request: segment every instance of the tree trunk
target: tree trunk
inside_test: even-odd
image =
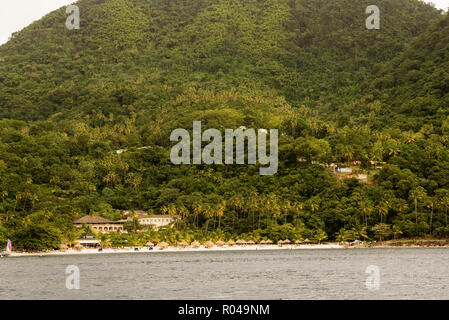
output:
[[[417,213],[418,213],[417,210],[417,201],[415,198],[415,224],[417,225],[418,216]]]
[[[432,234],[432,230],[433,216],[433,212],[434,210],[432,205],[432,207],[430,219],[430,234]]]
[[[447,226],[447,206],[444,211],[446,222],[446,228]]]

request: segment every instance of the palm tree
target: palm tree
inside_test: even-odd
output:
[[[372,216],[371,215],[374,209],[371,203],[362,200],[360,203],[360,207],[363,213],[364,217],[365,228],[368,225],[367,220],[368,216]]]
[[[272,194],[271,200],[269,203],[270,207],[269,207],[271,215],[276,222],[277,224],[277,219],[280,217],[281,213],[281,207],[278,200],[277,196],[273,195]]]
[[[399,226],[395,225],[394,225],[392,229],[393,231],[394,240],[396,240],[397,236],[403,234],[403,233]]]
[[[100,233],[99,236],[100,240],[100,244],[101,248],[104,248],[104,246],[110,246],[110,242],[108,240],[108,234],[104,233]]]
[[[287,221],[287,218],[288,214],[292,208],[290,201],[286,200],[282,203],[282,212],[284,216],[284,222],[286,225]]]
[[[185,219],[189,217],[190,213],[188,209],[183,205],[182,205],[178,208],[178,212],[181,217],[181,218]]]
[[[296,220],[299,219],[300,216],[303,210],[304,205],[301,203],[296,203],[293,207],[294,213],[296,217]]]
[[[206,205],[203,210],[203,215],[206,219],[206,238],[208,234],[208,231],[209,219],[213,217],[214,215],[214,211],[211,207],[210,205]]]
[[[432,229],[433,217],[435,202],[435,198],[431,197],[428,197],[427,200],[427,207],[431,209],[430,220],[430,234],[432,234]]]
[[[252,217],[252,226],[253,232],[255,229],[255,219],[254,221],[255,212],[257,209],[259,200],[258,198],[258,194],[255,190],[253,193],[252,191],[246,203],[246,206],[250,213]]]
[[[449,199],[449,191],[445,189],[439,189],[437,190],[436,191],[437,201],[439,208],[443,209],[445,214],[445,224],[447,227],[448,223],[448,219]]]
[[[133,210],[130,215],[130,217],[131,219],[134,232],[137,232],[137,230],[139,226],[139,221],[137,213]]]
[[[219,205],[216,210],[216,214],[218,218],[218,227],[220,230],[221,226],[221,218],[223,217],[226,207],[226,202],[224,199]]]
[[[387,200],[385,200],[379,205],[378,210],[380,217],[380,221],[381,225],[383,221],[383,216],[386,216],[388,213],[391,207],[391,203]]]
[[[203,208],[201,204],[197,204],[194,208],[194,224],[196,220],[196,226],[198,229],[198,225],[199,215],[202,214],[203,210]]]
[[[315,234],[314,237],[318,242],[320,244],[323,240],[327,239],[327,235],[326,232],[320,229],[318,229]]]
[[[319,205],[317,201],[313,200],[311,202],[310,200],[309,206],[312,213],[313,215],[315,211],[319,210]]]
[[[426,192],[424,188],[420,186],[410,191],[409,196],[410,199],[414,201],[415,222],[416,226],[418,223],[418,202],[423,200],[426,195]]]

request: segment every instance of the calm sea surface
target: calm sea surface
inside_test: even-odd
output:
[[[0,258],[0,299],[413,299],[449,299],[449,249],[441,248],[424,249],[365,249],[343,250],[284,250],[260,251],[182,252],[142,253],[76,256]],[[66,285],[66,268],[70,265],[77,265],[80,271],[80,290],[67,290]],[[376,290],[367,290],[366,279],[371,276],[365,271],[369,265],[379,266],[380,274],[380,287]]]

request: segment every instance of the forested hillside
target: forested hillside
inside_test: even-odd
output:
[[[73,220],[87,214],[100,215],[113,220],[121,219],[122,210],[142,210],[184,216],[174,229],[111,236],[111,242],[145,243],[148,239],[169,241],[242,238],[258,240],[262,238],[318,241],[449,236],[448,215],[449,199],[449,16],[417,0],[376,0],[381,12],[381,30],[367,30],[365,9],[372,2],[347,0],[82,0],[77,3],[81,10],[81,29],[67,30],[65,8],[55,11],[16,34],[0,50],[0,245],[10,237],[18,247],[30,249],[57,248],[61,240],[71,241],[76,236],[72,224]],[[173,166],[170,161],[170,132],[177,128],[191,129],[193,120],[201,120],[204,128],[279,128],[279,172],[273,176],[259,176],[258,166]],[[352,175],[336,174],[331,163],[352,168]]]

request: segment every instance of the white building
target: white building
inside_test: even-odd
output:
[[[135,214],[141,226],[151,226],[157,229],[160,227],[169,225],[175,222],[175,221],[180,218],[176,216],[175,217],[168,215],[149,215],[144,211],[139,210],[135,211],[125,211],[125,216],[129,222],[133,220],[133,214]]]

